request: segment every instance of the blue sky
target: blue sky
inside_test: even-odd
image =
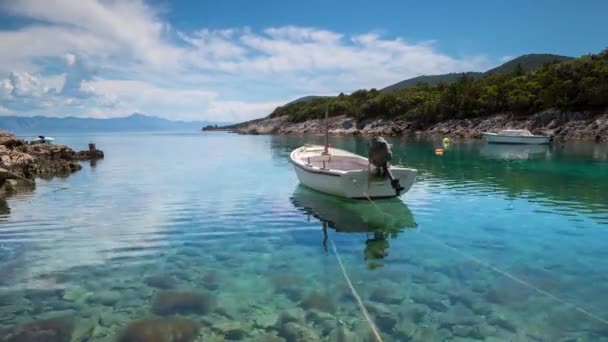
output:
[[[607,1],[317,1],[160,1],[56,0],[53,6],[41,6],[38,0],[0,1],[0,115],[24,115],[115,117],[140,112],[172,119],[238,121],[266,115],[276,106],[301,96],[312,94],[327,95],[373,87],[380,88],[401,80],[419,75],[473,70],[483,71],[515,56],[527,53],[552,53],[573,56],[598,52],[608,47],[608,25],[603,25],[608,8]]]

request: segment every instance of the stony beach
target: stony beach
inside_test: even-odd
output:
[[[381,119],[360,121],[344,116],[329,117],[329,133],[333,135],[362,135],[369,136],[374,135],[391,136],[414,135],[433,135],[454,138],[481,138],[483,132],[496,132],[503,129],[527,129],[536,134],[546,134],[553,135],[557,140],[564,141],[577,140],[608,141],[608,113],[593,113],[589,112],[573,113],[565,113],[554,111],[547,111],[524,118],[511,114],[506,114],[469,119],[451,119],[432,124],[402,120],[389,120]],[[256,120],[218,129],[231,131],[241,134],[324,134],[326,125],[324,118],[295,123],[288,121],[287,117],[279,117]]]

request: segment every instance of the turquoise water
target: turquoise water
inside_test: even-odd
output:
[[[371,330],[351,292],[332,247],[333,242],[353,285],[384,341],[608,341],[608,146],[584,143],[539,147],[487,146],[479,142],[453,143],[441,157],[433,154],[439,143],[425,140],[392,140],[396,161],[420,170],[414,187],[399,199],[376,202],[349,201],[323,195],[300,186],[288,160],[290,151],[306,142],[320,142],[320,138],[251,136],[210,133],[204,134],[146,134],[80,135],[57,137],[58,141],[83,150],[91,139],[106,153],[106,158],[66,178],[39,180],[35,190],[9,199],[10,212],[0,216],[0,340],[29,341],[191,341],[374,341]],[[366,140],[334,137],[331,145],[364,154]]]

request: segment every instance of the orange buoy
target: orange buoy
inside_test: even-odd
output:
[[[435,154],[438,155],[443,155],[444,151],[444,149],[442,149],[438,148],[440,149],[435,149]]]

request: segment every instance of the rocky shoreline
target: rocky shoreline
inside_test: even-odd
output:
[[[546,111],[522,118],[509,113],[484,117],[465,119],[452,119],[430,124],[415,121],[378,119],[361,121],[345,116],[337,116],[329,118],[329,133],[333,135],[363,135],[368,136],[375,135],[392,136],[415,135],[447,136],[453,138],[482,138],[482,132],[494,132],[504,129],[512,128],[517,129],[527,129],[536,134],[548,134],[554,136],[556,140],[564,141],[573,140],[608,141],[608,112],[570,112]],[[325,134],[325,119],[315,119],[297,123],[290,122],[287,117],[278,117],[251,121],[236,125],[220,128],[212,130],[225,130],[241,134]]]
[[[79,161],[100,159],[104,157],[103,151],[94,148],[84,151],[77,152],[65,145],[56,145],[43,143],[29,142],[16,138],[13,134],[0,130],[0,200],[2,209],[9,210],[4,201],[7,197],[21,191],[27,191],[35,187],[35,177],[47,178],[57,176],[66,176],[81,169]]]

